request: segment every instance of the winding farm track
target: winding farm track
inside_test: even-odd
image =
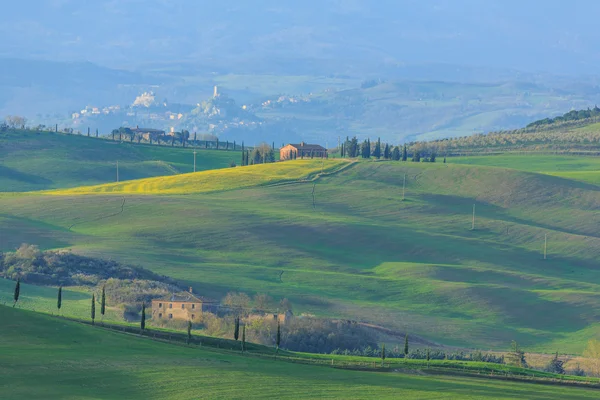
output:
[[[117,212],[112,214],[99,217],[94,219],[86,220],[80,222],[76,222],[70,225],[69,227],[69,231],[71,231],[74,226],[79,225],[86,223],[97,221],[108,218],[116,216],[122,214],[124,211],[124,206],[126,202],[126,199],[123,195],[120,211]]]

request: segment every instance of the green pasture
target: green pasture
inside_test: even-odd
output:
[[[0,192],[17,192],[100,184],[116,181],[116,163],[119,162],[119,179],[122,181],[149,177],[179,174],[193,171],[193,149],[119,142],[91,137],[50,133],[46,132],[40,133],[25,131],[8,132],[0,133]],[[241,152],[206,150],[200,149],[197,154],[196,167],[198,171],[228,167],[233,160],[238,165],[241,160]]]
[[[474,165],[385,162],[359,162],[338,173],[311,183],[304,183],[225,190],[207,193],[154,195],[152,191],[126,195],[122,213],[122,196],[101,194],[4,194],[0,196],[0,249],[12,250],[24,242],[37,244],[44,248],[69,248],[76,252],[134,263],[182,281],[200,294],[219,299],[229,292],[266,293],[275,298],[290,297],[296,314],[306,313],[375,323],[398,331],[400,342],[404,331],[441,343],[472,348],[506,350],[515,339],[528,351],[580,353],[588,340],[600,334],[600,287],[597,274],[597,261],[600,251],[596,211],[600,204],[600,194],[597,186],[543,174]],[[401,201],[403,176],[407,174],[406,201]],[[544,236],[548,234],[548,260],[543,259]],[[476,230],[471,230],[472,206],[476,206]],[[286,163],[294,170],[302,161]],[[270,165],[251,167],[268,171]]]
[[[207,349],[162,343],[132,335],[119,334],[102,329],[8,307],[0,306],[0,317],[4,323],[0,334],[0,382],[3,399],[41,398],[48,399],[112,399],[184,399],[195,398],[218,399],[245,398],[341,398],[364,399],[370,398],[441,399],[447,398],[482,399],[591,399],[597,397],[597,390],[510,382],[497,380],[429,375],[410,375],[394,372],[384,373],[352,371],[248,357],[232,353],[217,352]]]
[[[522,155],[503,154],[499,155],[455,157],[448,158],[449,163],[509,168],[523,171],[541,173],[596,184],[600,184],[600,157],[590,157],[555,155]]]

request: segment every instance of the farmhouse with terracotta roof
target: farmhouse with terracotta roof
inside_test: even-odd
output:
[[[327,158],[327,149],[320,145],[314,144],[306,144],[304,141],[299,144],[289,144],[285,146],[280,149],[280,161],[289,160],[300,158]]]

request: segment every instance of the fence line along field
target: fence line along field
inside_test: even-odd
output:
[[[28,398],[58,399],[67,397],[122,398],[134,399],[163,398],[181,399],[192,398],[264,398],[275,397],[284,399],[319,398],[371,398],[442,399],[447,398],[484,399],[534,398],[557,399],[592,399],[597,397],[596,390],[549,385],[539,385],[453,376],[415,375],[353,371],[297,364],[266,359],[257,359],[200,348],[160,343],[134,335],[126,335],[0,305],[0,317],[4,322],[0,344],[2,380],[11,384],[3,385],[2,398],[6,400]]]

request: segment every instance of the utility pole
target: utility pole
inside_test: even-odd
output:
[[[474,230],[475,228],[475,203],[473,206],[473,213],[472,222],[472,226],[471,230]]]
[[[406,173],[404,174],[403,187],[403,192],[402,201],[405,201],[405,193],[406,177]]]
[[[117,160],[116,165],[116,181],[119,182],[119,163]]]
[[[544,260],[548,259],[547,258],[547,234],[545,234],[544,247]]]

